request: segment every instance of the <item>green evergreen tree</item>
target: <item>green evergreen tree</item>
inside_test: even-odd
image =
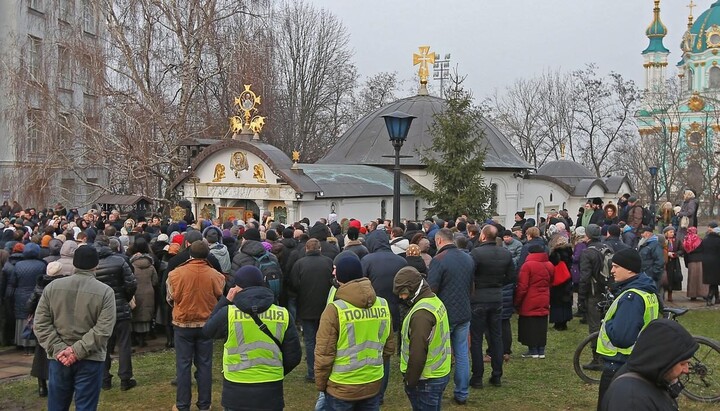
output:
[[[485,153],[484,133],[481,124],[481,115],[479,110],[473,106],[471,94],[462,87],[462,79],[455,76],[452,80],[445,111],[434,115],[434,123],[429,127],[433,140],[433,145],[419,152],[421,162],[427,167],[427,171],[434,176],[434,190],[430,190],[418,184],[414,185],[415,194],[427,201],[432,206],[426,209],[429,216],[436,215],[442,218],[454,218],[464,214],[473,219],[482,220],[490,216],[491,198],[491,189],[485,184],[483,176]]]

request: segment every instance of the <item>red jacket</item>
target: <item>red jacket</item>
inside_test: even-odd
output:
[[[520,316],[532,317],[549,315],[550,295],[550,290],[553,279],[555,266],[549,262],[548,255],[544,253],[530,253],[524,263],[521,267],[514,299],[514,304],[517,309]]]

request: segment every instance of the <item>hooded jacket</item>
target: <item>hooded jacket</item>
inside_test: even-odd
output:
[[[399,301],[397,297],[393,292],[393,279],[400,269],[407,266],[407,261],[402,257],[393,253],[390,248],[388,234],[380,230],[375,230],[366,236],[366,246],[370,253],[361,259],[361,263],[364,277],[369,278],[377,295],[387,300],[390,308],[393,324],[393,330],[398,330],[400,323],[400,316],[398,306]]]
[[[642,262],[642,271],[654,280],[659,282],[664,271],[664,260],[663,249],[658,240],[658,236],[654,235],[645,240],[641,238],[638,249]]]
[[[283,393],[283,381],[260,383],[235,383],[223,378],[222,406],[228,409],[243,411],[268,410],[284,409]],[[274,295],[271,290],[265,287],[247,287],[237,294],[231,302],[223,295],[214,308],[207,323],[203,327],[203,334],[210,338],[223,340],[227,340],[228,334],[228,305],[233,304],[242,311],[246,313],[251,313],[254,307],[259,314],[267,311],[273,303]],[[289,373],[300,363],[302,354],[296,327],[291,316],[281,343],[282,360],[285,376]]]
[[[54,238],[49,241],[48,248],[49,255],[43,258],[45,262],[49,264],[51,262],[59,260],[60,256],[60,251],[64,242],[58,239]]]
[[[401,237],[394,239],[390,241],[391,251],[395,254],[400,255],[404,257],[408,246],[410,244],[408,239]]]
[[[15,319],[23,320],[28,318],[27,303],[31,297],[36,286],[45,273],[46,269],[46,263],[39,258],[40,247],[36,244],[32,243],[28,243],[25,247],[22,256],[22,260],[16,262],[11,275],[8,280],[8,294],[14,298],[14,309]]]
[[[239,250],[236,254],[232,261],[231,268],[232,273],[236,272],[241,266],[254,266],[256,262],[256,258],[263,256],[266,252],[270,254],[270,259],[279,264],[276,256],[265,249],[265,248],[261,242],[253,240],[244,240]]]
[[[618,302],[615,314],[611,319],[605,321],[605,329],[608,337],[614,346],[621,348],[626,348],[632,346],[637,340],[639,334],[644,324],[645,304],[643,298],[633,292],[629,292],[622,297]],[[633,288],[641,290],[649,293],[656,293],[657,291],[654,280],[643,273],[641,273],[624,281],[614,283],[612,290],[616,297],[626,290]],[[616,362],[626,362],[627,356],[619,353],[609,359]]]
[[[520,270],[517,286],[514,298],[514,303],[518,310],[519,316],[530,317],[540,317],[549,315],[550,297],[550,289],[552,284],[554,273],[554,265],[549,261],[547,253],[542,252],[538,253],[530,253]]]
[[[437,324],[434,314],[426,310],[417,310],[409,320],[409,354],[406,371],[404,378],[407,387],[412,388],[417,386],[423,371],[427,357],[430,337],[433,329]],[[406,291],[410,296],[407,302],[411,306],[426,298],[430,298],[435,296],[429,285],[413,267],[407,267],[398,271],[393,284],[393,293],[397,295]],[[401,340],[405,337],[400,335]]]
[[[674,321],[665,319],[658,319],[650,323],[641,334],[638,339],[635,347],[626,364],[619,370],[604,396],[599,410],[606,411],[619,410],[624,409],[642,411],[663,411],[678,410],[678,405],[675,398],[678,394],[672,395],[668,389],[670,383],[663,378],[669,370],[676,364],[692,357],[699,347],[697,342],[693,338],[680,324]],[[636,373],[640,378],[636,378],[629,376],[621,377],[627,373]]]
[[[96,269],[96,278],[113,289],[115,295],[117,315],[116,316],[117,321],[127,320],[131,320],[131,310],[129,304],[137,289],[137,283],[134,275],[129,265],[123,256],[115,253],[107,246],[96,243],[94,245],[97,250],[99,259],[99,264]],[[92,245],[83,245],[88,246],[92,247]]]
[[[379,392],[382,384],[382,379],[365,384],[350,385],[338,384],[329,380],[337,350],[337,343],[339,336],[339,322],[337,308],[332,304],[328,304],[322,314],[316,338],[315,359],[315,380],[318,391],[327,391],[331,396],[347,401],[355,401],[373,397]],[[366,278],[362,278],[340,285],[334,299],[341,299],[359,308],[370,308],[375,302],[377,297],[370,281]],[[385,342],[383,350],[383,358],[387,361],[396,349],[392,333]]]

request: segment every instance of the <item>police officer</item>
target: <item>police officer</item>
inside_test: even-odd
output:
[[[256,266],[243,266],[237,270],[233,277],[234,287],[230,289],[226,297],[222,297],[214,309],[210,319],[203,328],[205,335],[211,338],[225,340],[223,355],[223,382],[222,405],[227,411],[250,410],[282,410],[284,406],[283,393],[283,378],[301,362],[301,350],[296,328],[287,310],[274,304],[274,293],[265,285],[261,271]]]
[[[406,267],[399,270],[394,278],[393,291],[403,301],[411,307],[401,326],[401,347],[400,370],[404,377],[405,390],[414,411],[440,409],[443,393],[449,381],[449,375],[451,368],[451,347],[449,325],[446,309],[442,302],[431,290],[415,267]]]
[[[394,350],[394,342],[391,334],[392,326],[388,302],[376,294],[369,279],[363,277],[360,260],[355,256],[344,256],[335,262],[335,275],[339,287],[322,314],[316,339],[315,358],[315,380],[318,391],[325,392],[325,410],[348,409],[379,410],[380,404],[380,391],[384,374],[384,362],[388,361]]]
[[[597,342],[596,350],[603,362],[603,372],[601,377],[598,400],[598,409],[605,393],[618,369],[626,362],[632,351],[639,334],[651,321],[659,317],[660,306],[657,299],[655,282],[645,274],[641,272],[641,257],[635,249],[626,249],[613,254],[611,272],[614,277],[613,291],[616,297],[604,317]]]

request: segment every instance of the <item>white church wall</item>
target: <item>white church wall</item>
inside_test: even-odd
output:
[[[344,218],[352,218],[357,219],[364,223],[370,220],[381,218],[393,220],[393,200],[392,196],[382,196],[380,197],[338,198],[331,198],[319,199],[308,201],[301,201],[299,209],[300,218],[306,217],[312,221],[316,221],[320,218],[327,218],[333,208],[338,217],[338,221]],[[401,219],[415,220],[416,199],[414,196],[403,196],[401,199]],[[422,200],[418,200],[419,212],[419,220],[424,217],[423,205]]]
[[[568,205],[572,203],[570,195],[561,187],[554,183],[543,180],[535,179],[524,179],[522,186],[522,194],[520,202],[521,209],[526,212],[526,218],[530,217],[535,218],[538,223],[540,216],[544,217],[551,209],[560,210],[564,204],[566,209],[571,210]],[[514,213],[519,210],[514,210],[512,213],[514,222]]]
[[[256,185],[277,184],[277,181],[280,177],[274,174],[265,162],[264,162],[256,155],[247,151],[236,149],[228,149],[218,151],[203,161],[201,165],[195,170],[195,176],[199,178],[201,183],[235,184]],[[242,162],[242,169],[233,169],[233,157],[236,153],[242,153],[237,156],[240,158],[244,157],[246,161]],[[225,176],[220,179],[216,178],[216,170],[223,170]],[[264,181],[260,177],[264,175]]]

